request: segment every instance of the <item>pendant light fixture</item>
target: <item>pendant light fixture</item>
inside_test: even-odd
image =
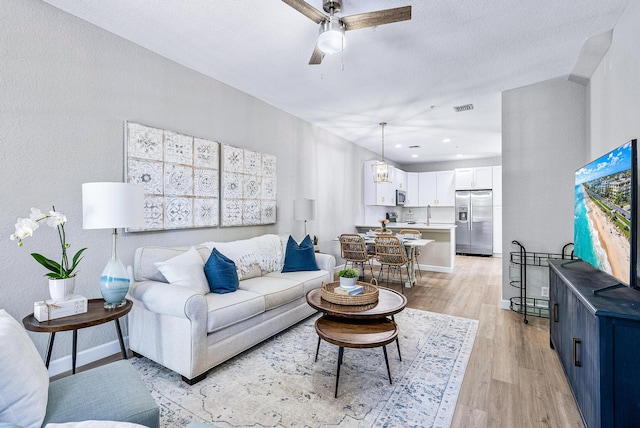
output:
[[[387,124],[386,122],[381,122],[380,125],[382,129],[382,160],[372,164],[372,170],[373,178],[374,182],[378,184],[383,183],[393,183],[394,167],[385,161],[384,156],[384,129]]]

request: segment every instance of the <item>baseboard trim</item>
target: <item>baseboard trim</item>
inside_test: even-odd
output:
[[[501,300],[501,308],[503,309],[510,310],[510,300],[503,300],[505,299]]]
[[[78,352],[76,362],[76,369],[84,365],[86,365],[121,352],[119,341],[115,340],[95,347]],[[49,376],[52,377],[65,372],[72,370],[72,355],[68,355],[50,362],[48,370]],[[128,336],[124,337],[125,349],[128,349]]]
[[[423,271],[428,271],[444,273],[453,273],[453,268],[444,266],[428,265],[420,264],[420,269]]]

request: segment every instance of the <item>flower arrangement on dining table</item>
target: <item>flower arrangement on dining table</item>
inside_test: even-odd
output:
[[[87,248],[82,248],[75,254],[70,263],[67,253],[67,249],[71,246],[66,240],[66,235],[64,227],[67,221],[67,217],[62,213],[55,211],[55,207],[51,207],[54,208],[47,214],[42,213],[40,209],[32,208],[29,218],[18,218],[15,227],[15,232],[10,237],[11,240],[17,240],[20,247],[23,246],[23,239],[32,236],[35,231],[39,228],[39,223],[46,220],[47,225],[57,230],[62,252],[61,262],[57,262],[37,253],[31,253],[31,256],[39,263],[49,271],[46,275],[50,279],[66,279],[75,277],[76,273],[75,270],[82,259],[82,255]]]
[[[379,220],[379,221],[381,224],[381,231],[383,232],[387,232],[387,224],[389,223],[389,219],[385,219],[387,218]]]

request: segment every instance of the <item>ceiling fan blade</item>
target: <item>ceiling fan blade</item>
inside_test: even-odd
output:
[[[318,48],[317,43],[316,45],[310,59],[309,64],[310,65],[317,65],[321,64],[325,54]]]
[[[341,18],[341,21],[345,24],[346,30],[353,30],[402,21],[411,19],[411,6],[406,6],[397,8],[390,9],[353,15]]]
[[[281,0],[285,3],[318,24],[327,19],[329,18],[323,13],[302,0]]]

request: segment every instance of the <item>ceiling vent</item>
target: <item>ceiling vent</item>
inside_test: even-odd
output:
[[[473,104],[465,104],[467,105],[455,106],[453,108],[455,112],[460,112],[472,110],[474,109]]]

